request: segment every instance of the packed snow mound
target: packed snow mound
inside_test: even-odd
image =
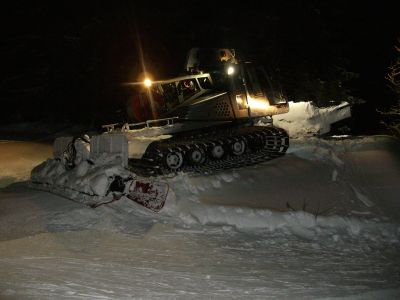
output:
[[[195,230],[202,230],[206,228],[213,228],[227,232],[235,231],[244,232],[265,232],[286,235],[294,235],[303,239],[316,241],[328,238],[332,242],[339,244],[352,239],[365,240],[370,244],[379,245],[383,243],[400,247],[400,224],[384,221],[380,218],[368,219],[357,217],[331,216],[320,216],[302,211],[280,212],[264,209],[255,209],[243,207],[217,206],[191,201],[185,203],[178,199],[176,194],[170,194],[165,208],[160,213],[156,214],[125,198],[111,204],[93,209],[76,207],[72,210],[47,216],[48,223],[47,228],[53,230],[69,229],[67,230],[89,229],[126,234],[132,234],[146,231],[154,224],[169,224],[179,228],[183,228]]]
[[[0,188],[7,186],[13,182],[30,180],[30,173],[31,169],[46,159],[52,156],[52,150],[51,145],[33,142],[28,142],[8,141],[4,140],[0,142]]]
[[[399,178],[400,160],[399,162],[400,145],[397,140],[386,136],[376,136],[363,138],[345,139],[332,139],[306,138],[293,140],[289,149],[288,154],[281,158],[258,165],[206,176],[194,176],[183,174],[168,180],[169,185],[179,194],[184,195],[188,200],[197,199],[205,203],[258,208],[267,208],[282,211],[288,210],[287,204],[298,211],[306,205],[306,210],[312,213],[325,214],[340,214],[347,213],[352,210],[367,213],[375,199],[389,198],[394,200],[398,190],[396,182]]]
[[[400,206],[398,202],[400,175],[400,145],[396,139],[384,136],[362,138],[322,140],[318,138],[308,138],[293,140],[290,154],[279,159],[257,166],[234,170],[208,176],[193,176],[183,174],[167,179],[171,191],[161,214],[176,219],[189,226],[198,225],[216,225],[232,227],[241,230],[259,230],[291,232],[302,237],[312,239],[325,235],[331,236],[334,240],[345,233],[350,236],[356,236],[377,241],[389,241],[398,244],[400,235],[400,227],[398,223],[400,216],[393,208]],[[311,177],[311,182],[306,181]]]
[[[257,230],[273,232],[291,233],[306,239],[319,239],[325,236],[329,236],[337,243],[339,239],[353,237],[362,238],[379,243],[384,242],[388,243],[399,244],[400,240],[400,225],[393,223],[386,223],[376,220],[367,220],[354,217],[330,216],[319,216],[302,211],[283,213],[264,209],[239,208],[222,206],[202,205],[193,205],[190,211],[181,211],[178,215],[179,219],[184,223],[192,226],[197,224],[206,225],[221,226],[227,228],[232,227],[238,230]]]
[[[350,105],[346,101],[338,105],[325,108],[319,108],[314,106],[312,102],[289,102],[289,112],[284,114],[273,116],[274,124],[275,125],[284,129],[287,131],[290,137],[312,136],[325,134],[330,132],[332,124],[341,120],[351,117]]]

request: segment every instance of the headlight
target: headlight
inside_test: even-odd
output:
[[[229,66],[226,71],[228,75],[230,75],[234,74],[235,70],[236,69],[232,66]]]
[[[259,110],[263,110],[268,108],[269,107],[269,103],[267,99],[264,98],[260,99],[256,99],[249,97],[248,98],[248,105],[249,105],[251,109]]]
[[[146,87],[150,87],[152,85],[152,81],[150,79],[146,78],[143,83]]]

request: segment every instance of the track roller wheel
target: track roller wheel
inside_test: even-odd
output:
[[[187,157],[190,164],[195,165],[201,165],[205,162],[206,158],[206,156],[205,152],[202,148],[198,147],[188,150]]]
[[[232,142],[231,147],[231,151],[233,155],[237,156],[241,155],[245,152],[246,148],[246,144],[243,138],[238,138],[238,139]]]
[[[164,160],[166,167],[172,170],[177,170],[182,167],[184,161],[183,156],[181,152],[177,150],[171,150],[164,155]]]
[[[215,143],[211,148],[211,156],[215,159],[220,159],[224,156],[225,152],[225,150],[222,144],[223,143]]]

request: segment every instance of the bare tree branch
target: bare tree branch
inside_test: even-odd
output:
[[[398,41],[399,46],[395,44],[395,49],[397,53],[396,59],[392,63],[388,68],[388,72],[385,78],[388,82],[390,87],[397,97],[397,103],[388,109],[384,111],[378,111],[381,115],[383,120],[381,122],[392,134],[400,138],[400,37]]]

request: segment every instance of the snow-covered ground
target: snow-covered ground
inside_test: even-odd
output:
[[[0,188],[4,187],[16,181],[25,181],[30,179],[31,169],[46,159],[52,157],[52,150],[51,145],[42,143],[0,140]]]
[[[153,213],[125,198],[110,204],[93,209],[67,199],[45,192],[32,189],[26,182],[19,182],[0,189],[0,299],[338,299],[400,299],[400,142],[388,136],[366,137],[341,137],[325,139],[314,137],[293,138],[288,153],[283,157],[258,165],[206,176],[190,176],[183,174],[164,179],[170,187],[166,205],[160,213]],[[0,153],[7,148],[8,158],[2,160],[0,178],[10,178],[8,182],[26,179],[14,165],[23,155],[27,161],[26,173],[39,160],[47,158],[51,150],[51,146],[24,142],[0,143]]]

